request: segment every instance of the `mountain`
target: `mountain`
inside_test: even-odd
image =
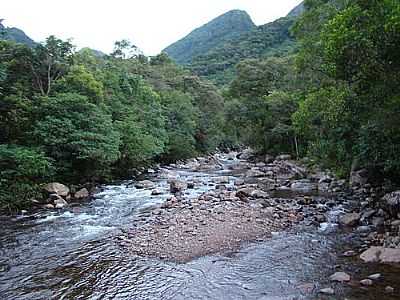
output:
[[[263,58],[269,56],[281,56],[286,55],[293,51],[295,44],[294,38],[290,35],[290,27],[294,24],[295,18],[290,16],[282,18],[270,23],[257,27],[251,31],[223,43],[204,54],[194,58],[191,64],[187,65],[190,70],[200,76],[208,79],[220,86],[229,83],[234,76],[235,68],[236,64],[246,59],[259,58]]]
[[[36,43],[20,29],[13,27],[5,27],[2,23],[2,19],[0,19],[0,39],[7,40],[15,41],[15,42],[24,44],[30,47],[34,47]]]
[[[301,2],[301,3],[289,12],[288,16],[292,17],[296,17],[301,15],[305,10],[304,2]]]
[[[196,74],[211,81],[220,86],[226,85],[234,78],[235,70],[235,66],[241,61],[248,59],[265,58],[269,56],[282,56],[287,55],[294,51],[296,43],[290,32],[291,27],[304,10],[304,4],[302,3],[292,9],[287,16],[261,26],[255,26],[248,14],[242,11],[231,11],[213,20],[209,23],[197,29],[183,39],[166,48],[164,51],[178,63],[183,65]]]
[[[230,40],[235,39],[244,33],[250,32],[252,30],[256,27],[249,15],[245,11],[237,10],[232,10],[214,19],[210,22],[194,30],[190,34],[163,50],[166,53],[178,63],[181,64],[186,64],[192,62],[193,58],[208,52],[213,49]]]

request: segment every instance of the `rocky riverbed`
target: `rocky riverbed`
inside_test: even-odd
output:
[[[354,299],[397,299],[400,288],[398,263],[392,263],[397,257],[397,244],[392,242],[398,233],[394,230],[396,223],[396,193],[371,186],[362,178],[364,171],[357,174],[359,183],[349,188],[347,182],[335,178],[330,172],[311,167],[307,161],[296,162],[286,155],[275,157],[256,157],[251,152],[216,154],[150,170],[140,178],[101,187],[89,201],[78,200],[80,194],[87,196],[86,190],[66,188],[56,184],[47,185],[51,207],[21,214],[13,217],[7,216],[1,217],[0,238],[0,299],[7,299],[192,299]],[[376,224],[376,218],[383,218],[383,225],[377,228]]]
[[[337,203],[319,195],[337,192],[344,188],[344,182],[335,180],[333,176],[325,172],[309,170],[301,163],[290,160],[290,156],[284,155],[275,158],[266,155],[263,161],[249,161],[243,160],[231,165],[230,169],[238,175],[234,177],[225,176],[215,177],[207,184],[213,188],[195,198],[186,197],[185,192],[202,182],[184,182],[168,171],[176,166],[160,170],[170,178],[170,192],[175,194],[150,213],[142,220],[144,225],[135,227],[125,236],[119,237],[132,253],[180,262],[186,262],[198,257],[219,252],[235,250],[245,243],[268,239],[274,232],[281,231],[301,221],[314,222],[318,224],[326,221],[325,212]],[[221,165],[217,155],[206,158],[191,160],[178,166],[183,169],[218,170]],[[148,181],[137,182],[136,186],[152,189],[153,185]],[[158,194],[157,190],[153,190],[153,194]],[[241,154],[238,158],[247,156]]]

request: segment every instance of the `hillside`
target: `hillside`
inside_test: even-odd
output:
[[[237,10],[232,10],[214,19],[208,23],[194,30],[190,34],[163,50],[166,53],[178,63],[183,64],[191,63],[194,58],[210,51],[230,40],[235,39],[244,33],[250,32],[252,30],[257,27],[245,11]]]
[[[305,10],[304,2],[301,3],[289,12],[288,16],[296,17],[301,15]]]
[[[248,14],[242,11],[231,11],[194,31],[183,39],[166,48],[164,51],[179,64],[184,65],[193,72],[198,75],[211,81],[220,86],[227,85],[233,78],[236,64],[246,59],[259,58],[264,58],[270,56],[283,56],[292,52],[295,46],[294,38],[290,35],[290,29],[294,22],[304,11],[304,4],[302,3],[292,9],[287,16],[261,26],[255,26],[252,22]]]
[[[281,56],[291,52],[293,50],[295,42],[290,33],[290,28],[294,23],[295,17],[285,17],[272,22],[258,27],[251,31],[224,43],[204,54],[194,58],[192,63],[187,67],[192,71],[198,75],[213,81],[216,85],[224,85],[228,83],[233,79],[234,73],[234,66],[242,60],[254,58],[260,58],[268,56]]]
[[[17,28],[13,27],[6,27],[0,22],[0,39],[13,41],[15,42],[24,44],[30,47],[34,47],[35,43],[30,37],[25,34],[25,32]]]

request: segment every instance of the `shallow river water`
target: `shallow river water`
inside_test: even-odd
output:
[[[141,257],[133,256],[120,246],[117,237],[133,226],[140,224],[140,218],[169,197],[167,181],[156,176],[152,179],[165,194],[160,196],[150,196],[150,190],[139,190],[133,187],[127,187],[127,182],[107,186],[90,201],[63,211],[42,211],[28,216],[0,217],[0,299],[174,299],[332,299],[400,299],[400,294],[387,295],[383,292],[386,285],[399,287],[399,271],[395,268],[361,264],[356,258],[342,258],[340,254],[356,243],[351,234],[338,231],[334,222],[340,207],[331,212],[330,222],[321,228],[313,227],[296,227],[286,232],[274,233],[271,240],[243,245],[238,252],[217,254],[200,258],[185,264],[179,264]],[[205,183],[197,186],[188,197],[194,197],[214,186],[208,185],[211,177],[226,174],[233,180],[235,175],[227,171],[227,166],[235,162],[221,157],[225,170],[204,172],[178,169],[174,170],[180,177]],[[344,270],[359,280],[372,273],[382,272],[385,280],[366,290],[356,284],[332,286],[327,277],[338,270]],[[320,288],[333,286],[336,291],[336,296],[321,296],[317,292]]]

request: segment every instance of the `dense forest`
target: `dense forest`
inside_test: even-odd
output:
[[[321,164],[334,169],[343,177],[348,176],[350,169],[362,166],[369,169],[380,178],[398,179],[400,168],[400,161],[398,155],[400,148],[400,125],[398,117],[400,106],[400,58],[399,54],[400,36],[400,2],[392,0],[379,1],[313,0],[306,0],[305,5],[306,10],[291,29],[296,39],[296,51],[291,55],[283,57],[273,57],[244,61],[238,64],[236,76],[226,94],[227,99],[226,108],[235,124],[241,124],[240,129],[235,126],[235,135],[244,138],[246,142],[261,151],[278,153],[285,151],[301,156],[307,156],[317,159]]]
[[[108,56],[99,56],[89,48],[76,52],[70,42],[50,36],[44,43],[32,48],[25,45],[7,41],[0,41],[0,143],[1,193],[0,198],[2,205],[21,206],[30,198],[40,197],[40,184],[50,180],[70,183],[99,182],[130,176],[138,169],[156,162],[167,162],[190,157],[213,150],[223,142],[223,98],[213,86],[201,81],[173,63],[169,58],[162,54],[151,59],[137,54],[136,48],[126,41],[117,42],[113,53]]]
[[[290,16],[241,35],[244,43],[219,46],[206,56],[196,58],[189,67],[178,66],[164,53],[150,58],[143,56],[127,41],[117,41],[113,54],[103,55],[89,49],[76,50],[71,43],[51,36],[42,44],[26,45],[7,40],[0,41],[0,173],[0,206],[12,208],[24,207],[32,198],[40,197],[40,184],[54,180],[68,183],[99,182],[132,176],[137,169],[159,162],[169,162],[191,157],[217,149],[248,145],[262,153],[290,153],[299,158],[308,156],[324,166],[332,168],[345,178],[352,167],[364,166],[385,178],[396,180],[400,172],[400,119],[400,3],[396,0],[305,0],[305,11],[299,16]],[[210,82],[193,75],[194,68],[198,73],[209,72],[212,80],[225,87],[220,90]],[[217,66],[225,66],[214,79],[211,70]]]

